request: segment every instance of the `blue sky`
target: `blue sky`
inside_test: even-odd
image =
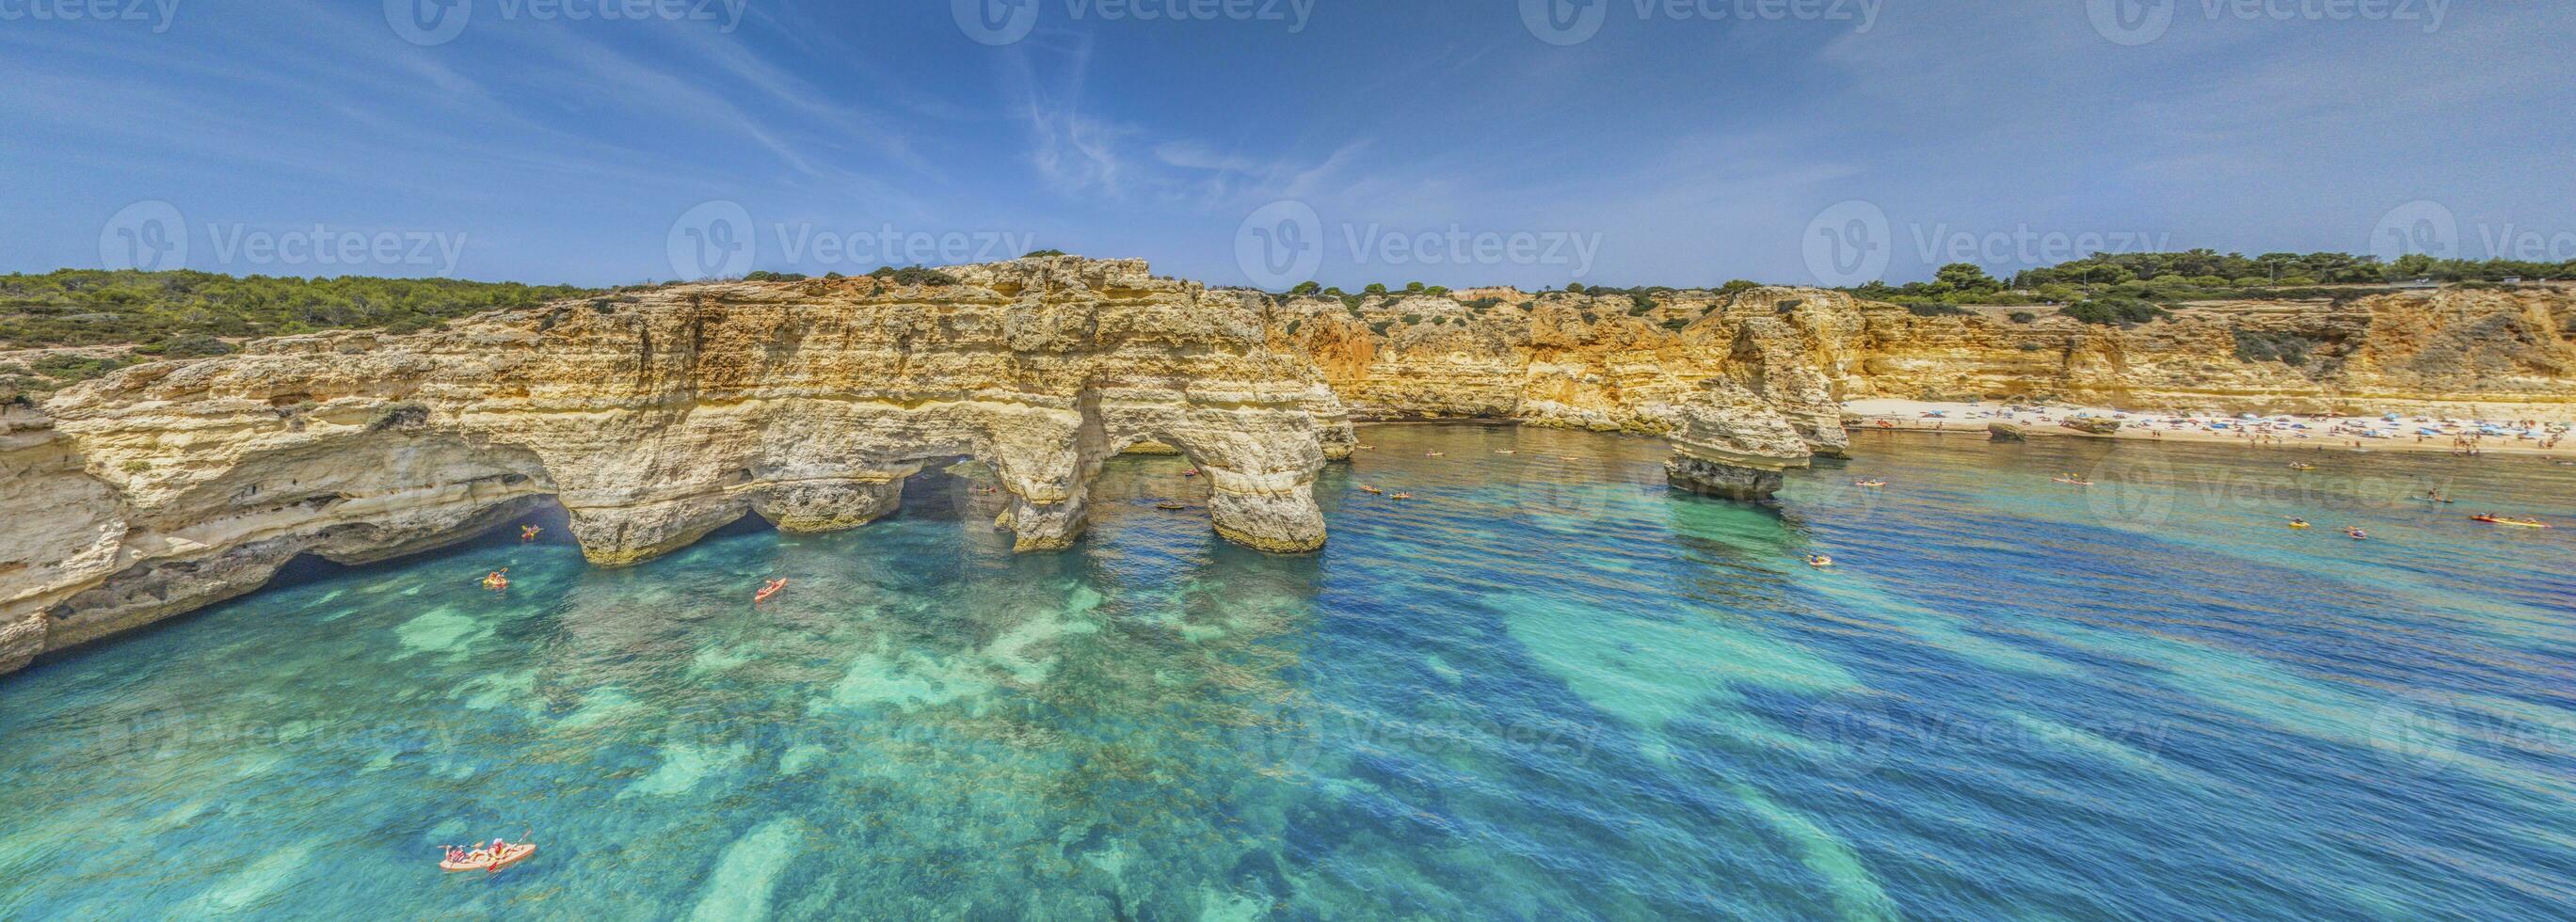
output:
[[[2392,213],[2447,217],[2454,251],[2476,259],[2507,243],[2576,248],[2571,4],[2506,0],[2174,2],[2087,0],[1937,4],[1896,0],[1590,0],[1458,0],[1011,0],[826,3],[759,0],[119,0],[68,19],[69,0],[0,0],[0,269],[34,271],[130,262],[134,215],[176,215],[188,267],[233,273],[426,275],[603,285],[696,274],[681,253],[710,243],[687,226],[713,213],[746,219],[757,269],[862,272],[882,262],[974,261],[1040,247],[1153,260],[1158,271],[1228,285],[1284,279],[1243,247],[1285,212],[1302,225],[1285,272],[1330,283],[1705,285],[1740,278],[1811,284],[1864,268],[1897,282],[1925,278],[1963,241],[1996,273],[2081,255],[2068,248],[2370,251]],[[1843,231],[1877,262],[1818,260],[1817,234]]]

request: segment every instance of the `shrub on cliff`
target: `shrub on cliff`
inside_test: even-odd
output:
[[[1060,257],[1068,255],[1064,251],[1056,249],[1041,249],[1024,254],[1023,259],[1031,258]]]
[[[1940,302],[1926,302],[1918,301],[1902,303],[1908,312],[1919,317],[1966,316],[1973,316],[1975,312],[1951,304]]]
[[[2234,331],[2235,355],[2240,361],[2251,363],[2278,361],[2286,365],[2299,366],[2306,364],[2314,343],[2294,333],[2284,332],[2266,333],[2239,329]]]
[[[64,270],[44,275],[0,275],[0,348],[127,345],[167,348],[182,336],[242,339],[334,329],[427,329],[444,320],[500,309],[527,308],[595,293],[583,288],[435,279],[233,277],[186,270],[163,272]]]
[[[890,266],[882,267],[869,273],[869,277],[902,285],[948,286],[958,284],[958,280],[944,272],[916,265],[898,269]]]
[[[2134,298],[2106,297],[2080,301],[2060,310],[2060,314],[2088,324],[2105,325],[2118,324],[2123,325],[2149,322],[2170,315],[2170,311],[2154,303]]]
[[[2010,322],[2018,324],[2026,324],[2034,322],[2037,318],[2034,313],[2026,311],[2015,311],[2008,314],[2007,318]]]

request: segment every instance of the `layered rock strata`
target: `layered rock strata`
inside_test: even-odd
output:
[[[1700,381],[1729,376],[1780,403],[1821,451],[1831,452],[1832,404],[1849,399],[2051,399],[2134,411],[2211,413],[2400,412],[2496,418],[2576,419],[2576,289],[2554,285],[2485,290],[2459,287],[2302,301],[2230,301],[2185,305],[2170,318],[2131,326],[2090,325],[2060,316],[2047,306],[1978,308],[1929,315],[1832,291],[1792,288],[1604,294],[1485,289],[1447,294],[1284,299],[1271,313],[1273,343],[1309,356],[1355,414],[1372,419],[1506,418],[1542,425],[1651,433],[1672,431],[1680,402]]]
[[[1783,484],[1785,470],[1809,466],[1813,451],[1800,426],[1764,398],[1729,380],[1712,380],[1680,405],[1681,425],[1668,436],[1674,452],[1666,465],[1668,480],[1675,488],[1728,499],[1752,501],[1770,500]]]
[[[869,278],[682,286],[471,319],[443,332],[406,336],[346,332],[263,341],[234,356],[139,366],[0,417],[0,520],[0,667],[247,592],[302,553],[355,564],[429,550],[559,500],[587,557],[604,566],[630,565],[675,550],[751,512],[796,532],[851,528],[895,510],[905,477],[962,455],[988,463],[1008,497],[1001,521],[1024,552],[1067,547],[1084,531],[1088,484],[1104,461],[1134,443],[1153,442],[1182,451],[1205,474],[1214,529],[1228,540],[1271,552],[1313,551],[1326,536],[1310,487],[1328,456],[1347,456],[1353,441],[1345,411],[1304,359],[1267,350],[1257,303],[1150,275],[1143,262],[1045,258],[946,270],[954,284],[918,285]]]

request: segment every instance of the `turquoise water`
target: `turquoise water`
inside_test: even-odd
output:
[[[2309,474],[2245,449],[1864,434],[1855,461],[1793,476],[1780,514],[1667,492],[1655,441],[1502,427],[1379,427],[1363,433],[1376,448],[1324,484],[1333,545],[1313,558],[1269,558],[1216,542],[1199,513],[1162,513],[1152,502],[1203,488],[1171,460],[1121,460],[1102,483],[1094,535],[1073,553],[1015,557],[963,482],[918,481],[902,517],[828,537],[736,529],[641,569],[593,571],[570,546],[496,540],[426,560],[320,574],[0,681],[0,917],[804,918],[1705,917],[2565,917],[2576,909],[2576,530],[2497,529],[2464,520],[2491,507],[2576,522],[2576,469],[2527,460],[2324,455]],[[440,875],[435,846],[533,831],[541,854],[502,875]],[[754,610],[749,592],[773,573],[795,581],[784,597]],[[2458,507],[2397,500],[2430,484],[2449,488]],[[474,579],[505,565],[517,584],[493,595]],[[1405,504],[1360,493],[1362,483],[1417,494]],[[2049,482],[2070,469],[2100,481],[2088,490]]]

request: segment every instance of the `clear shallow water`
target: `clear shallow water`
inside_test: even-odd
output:
[[[1333,546],[1313,558],[1267,558],[1216,542],[1200,516],[1150,506],[1199,488],[1176,461],[1120,461],[1102,487],[1094,537],[1071,554],[1015,557],[961,484],[923,482],[900,518],[830,537],[737,530],[637,570],[592,571],[568,545],[494,542],[423,561],[317,576],[0,680],[0,918],[315,916],[640,918],[1007,917],[2563,917],[2576,910],[2576,530],[2497,529],[2464,521],[2489,507],[2576,521],[2576,470],[2532,461],[2329,455],[2295,475],[2282,454],[2057,440],[2003,447],[1966,439],[1863,434],[1856,461],[1794,476],[1781,515],[1666,492],[1655,441],[1496,427],[1367,429],[1376,448],[1325,484]],[[533,828],[541,855],[501,876],[437,874],[434,846]],[[773,573],[795,583],[756,612],[749,591]],[[2431,483],[2463,500],[2444,507],[2396,500]],[[517,580],[503,596],[473,586],[501,565]],[[1359,493],[1360,483],[1416,493],[1407,505]],[[2048,482],[2066,469],[2094,475],[2090,491]],[[1811,549],[1843,561],[1828,572],[1798,562]]]

